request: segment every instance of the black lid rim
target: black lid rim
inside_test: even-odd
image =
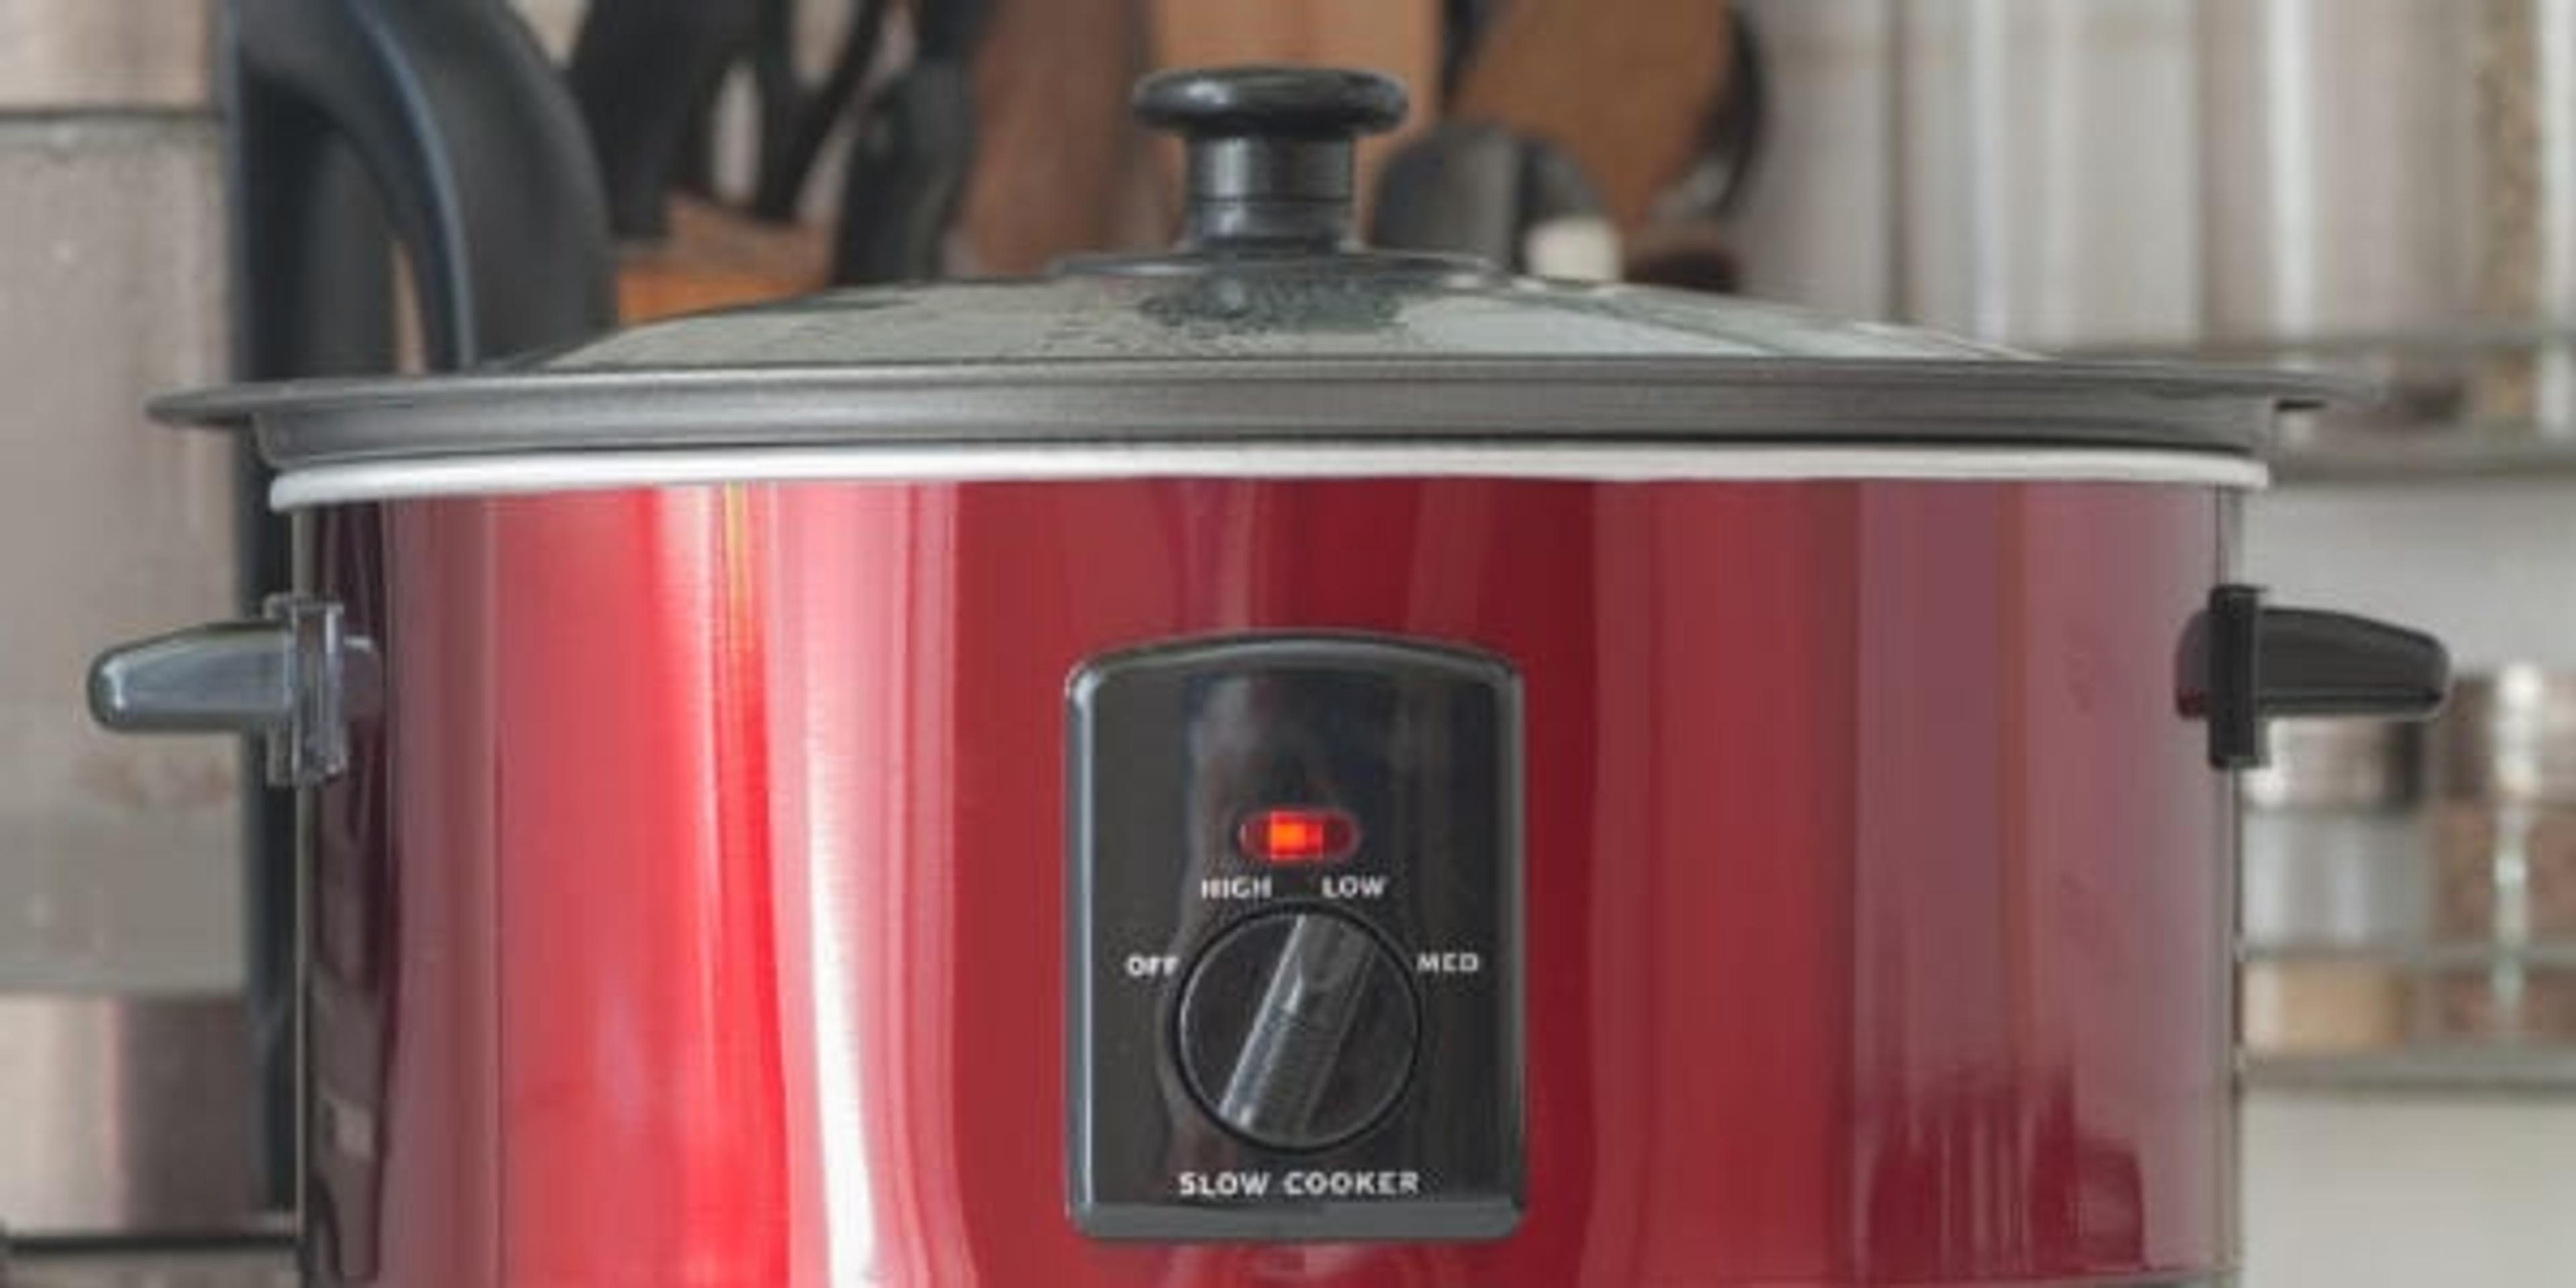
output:
[[[280,469],[340,461],[598,449],[895,444],[1086,443],[1177,444],[1264,440],[1663,442],[1711,445],[1882,444],[2145,448],[2260,456],[2278,409],[2359,397],[2368,386],[2323,373],[2141,364],[1909,359],[1554,357],[1097,361],[821,367],[492,372],[423,378],[329,379],[234,387],[163,399],[153,411],[167,421],[257,429],[263,452]]]

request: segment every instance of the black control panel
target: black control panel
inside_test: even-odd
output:
[[[1076,672],[1070,688],[1069,1207],[1078,1226],[1096,1237],[1171,1240],[1475,1239],[1504,1235],[1518,1222],[1522,1193],[1519,690],[1512,668],[1491,654],[1384,636],[1263,634],[1182,641],[1096,659]]]

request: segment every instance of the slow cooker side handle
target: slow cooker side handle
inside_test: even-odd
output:
[[[2450,689],[2450,661],[2441,641],[2422,632],[2339,612],[2266,606],[2258,586],[2220,585],[2185,630],[2179,661],[2179,705],[2184,714],[2207,721],[2209,759],[2215,769],[2234,770],[2258,767],[2267,762],[2266,721],[2279,717],[2366,717],[2422,721],[2440,712]]]
[[[308,596],[279,594],[267,600],[263,618],[207,625],[112,648],[94,660],[87,685],[90,710],[98,725],[118,732],[236,732],[260,736],[265,744],[268,780],[277,787],[312,787],[347,769],[349,722],[372,715],[381,707],[381,669],[373,642],[347,632],[341,604]]]

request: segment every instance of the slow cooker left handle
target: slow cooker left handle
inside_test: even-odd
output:
[[[2425,720],[2440,712],[2450,689],[2450,661],[2440,640],[2421,632],[2339,612],[2266,606],[2260,587],[2222,584],[2185,630],[2180,659],[2179,705],[2184,713],[2207,721],[2209,758],[2212,766],[2226,771],[2259,767],[2267,761],[2266,723],[2276,717],[2369,717],[2398,720]]]
[[[97,724],[118,732],[233,732],[260,736],[265,744],[268,781],[277,787],[316,786],[347,768],[349,722],[374,714],[381,706],[381,669],[373,642],[347,631],[341,605],[303,595],[277,595],[266,601],[262,618],[208,625],[112,648],[93,661],[88,680],[89,707]]]

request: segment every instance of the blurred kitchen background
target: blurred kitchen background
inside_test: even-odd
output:
[[[1416,88],[1414,120],[1368,150],[1374,241],[1480,252],[1528,271],[1725,289],[2056,352],[2327,366],[2384,382],[2386,400],[2303,415],[2242,531],[2246,580],[2431,629],[2451,643],[2465,678],[2450,714],[2428,729],[2282,725],[2273,769],[2249,784],[2242,901],[2247,1286],[2567,1283],[2576,1272],[2576,616],[2576,0],[1345,0],[530,0],[521,9],[583,116],[617,240],[615,308],[630,318],[873,279],[1036,272],[1058,254],[1168,239],[1176,161],[1128,123],[1126,86],[1153,67],[1236,61],[1343,63],[1396,73]],[[110,738],[89,726],[77,680],[100,642],[207,616],[273,586],[280,539],[256,507],[260,479],[229,440],[148,426],[148,397],[234,378],[458,363],[607,321],[606,291],[572,292],[517,333],[412,317],[383,232],[419,193],[373,196],[329,117],[370,101],[364,64],[313,74],[357,0],[0,0],[0,595],[0,1232],[20,1252],[143,1236],[220,1249],[281,1232],[290,1015],[281,807],[246,790],[237,754],[203,740]],[[489,15],[500,0],[410,0],[413,9]],[[545,169],[531,167],[527,207],[545,211]]]

